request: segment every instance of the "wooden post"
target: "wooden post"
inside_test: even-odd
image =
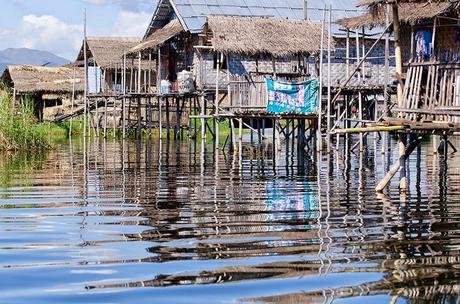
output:
[[[123,92],[122,107],[122,114],[121,112],[122,118],[122,138],[125,139],[126,137],[126,50],[124,51],[123,60],[123,66],[122,83],[123,89],[122,87]]]
[[[359,100],[358,98],[359,106],[358,104],[359,110],[359,116],[360,124],[359,122],[361,129],[363,126],[363,122],[362,124],[363,118],[363,99],[362,92],[361,90],[358,92],[359,96]],[[364,142],[364,135],[361,131],[360,136],[360,152],[363,152]]]
[[[104,123],[103,136],[105,140],[107,137],[107,130],[108,116],[107,118],[108,107],[107,103],[108,103],[107,97],[104,97]]]
[[[396,163],[391,167],[389,171],[379,184],[377,186],[375,190],[379,192],[383,191],[385,189],[392,179],[400,169],[403,162],[405,165],[405,161],[415,149],[419,144],[421,140],[421,137],[418,137],[415,141],[411,142],[409,146],[404,152],[403,154],[400,154],[400,157]]]
[[[364,56],[366,54],[365,41],[366,41],[365,36],[365,27],[362,27],[362,55]],[[364,84],[366,81],[366,75],[365,66],[363,63],[362,70],[362,80]]]
[[[167,97],[165,98],[166,102],[166,123],[167,137],[168,141],[170,138],[170,119],[169,102],[169,98]]]
[[[201,140],[204,141],[206,140],[206,117],[205,119],[206,111],[205,96],[204,93],[201,97]]]
[[[84,66],[84,76],[85,80],[84,87],[84,137],[87,137],[87,123],[88,125],[87,116],[87,112],[88,108],[87,105],[88,85],[88,68],[87,47],[87,39],[86,14],[86,10],[85,8],[84,15]]]
[[[142,63],[142,55],[140,51],[138,54],[138,85],[137,92],[140,93],[141,93],[142,85],[142,75],[141,71],[142,71],[141,67]]]
[[[117,99],[116,97],[112,99],[113,101],[112,115],[114,116],[112,118],[113,122],[113,139],[117,138],[116,137],[116,103]]]
[[[328,73],[327,71],[328,76],[327,99],[328,99],[327,108],[327,153],[330,153],[331,149],[331,138],[330,134],[331,128],[331,117],[332,109],[331,111],[332,103],[332,89],[331,76],[332,72],[331,59],[331,48],[332,40],[331,42],[332,32],[332,7],[330,4],[329,9],[329,24],[328,47]]]
[[[142,125],[141,114],[141,98],[142,97],[138,96],[137,101],[138,101],[137,104],[137,138],[138,140],[141,136],[141,129]]]
[[[436,56],[435,51],[435,46],[437,30],[437,24],[438,18],[437,16],[434,18],[433,31],[431,46],[431,56],[434,58]]]
[[[321,41],[320,43],[319,74],[318,101],[318,115],[317,138],[317,152],[321,153],[322,149],[322,130],[321,132],[322,124],[322,103],[323,95],[322,97],[323,85],[323,67],[324,45],[325,23],[326,13],[326,9],[323,12],[323,18],[321,22]],[[292,131],[294,135],[294,130],[294,126]],[[294,136],[293,137],[292,141],[294,142]],[[294,119],[292,123],[294,124]]]
[[[403,106],[403,95],[404,85],[402,81],[403,69],[402,55],[401,44],[401,38],[400,25],[399,14],[398,3],[392,4],[393,18],[393,25],[395,49],[396,65],[396,75],[398,83],[397,88],[398,105],[401,109]]]
[[[384,104],[382,113],[382,117],[387,116],[389,108],[388,106],[388,102],[391,98],[389,90],[389,84],[390,80],[389,76],[390,70],[389,72],[390,66],[390,34],[391,33],[387,32],[385,38],[385,59],[384,66],[385,64],[384,71]],[[387,150],[388,137],[388,133],[384,132],[383,135],[382,148],[381,152],[384,154]],[[385,22],[387,28],[390,23],[389,8],[387,5],[385,13]]]
[[[181,123],[180,102],[180,98],[178,97],[175,98],[176,102],[176,119],[175,130],[174,139],[179,139],[179,135],[181,127]]]
[[[219,147],[219,77],[220,71],[221,57],[220,59],[221,54],[217,51],[217,62],[216,81],[215,100],[214,99],[215,105],[215,116],[214,120],[215,128],[215,148],[218,149]]]
[[[350,73],[350,31],[347,27],[346,46],[346,74],[347,78],[349,77]]]
[[[69,137],[71,137],[72,136],[73,120],[75,98],[76,82],[76,65],[74,65],[73,74],[72,92],[71,105],[71,113],[69,131]],[[15,94],[15,88],[14,90],[14,96]],[[15,99],[15,96],[14,97]]]
[[[400,191],[406,191],[408,187],[407,183],[406,168],[406,160],[405,156],[407,141],[407,136],[408,135],[400,133],[402,134],[399,134],[399,145],[400,165]]]
[[[359,33],[357,29],[356,31],[355,41],[356,45],[356,62],[360,62],[360,50]],[[360,85],[361,81],[361,76],[362,74],[358,72],[358,82]]]

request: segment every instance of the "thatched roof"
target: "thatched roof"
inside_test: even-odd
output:
[[[431,19],[437,16],[445,14],[458,8],[458,2],[428,2],[415,3],[405,3],[399,4],[399,11],[400,21],[406,23],[414,24],[419,21],[425,19]],[[383,7],[378,8],[376,7],[370,11],[360,16],[339,20],[338,23],[347,28],[373,27],[385,25],[385,12]],[[390,22],[392,22],[392,15],[390,15]]]
[[[109,68],[121,67],[123,63],[123,57],[124,51],[127,51],[135,46],[141,42],[141,38],[115,37],[87,37],[88,54],[88,58],[92,58],[94,59],[89,61],[91,62],[95,61],[98,66],[104,69]],[[81,64],[84,60],[83,49],[83,45],[77,59],[77,63]]]
[[[152,33],[149,37],[139,44],[129,50],[129,53],[135,53],[144,51],[148,49],[155,49],[158,45],[163,43],[184,31],[182,26],[178,19],[174,19],[165,26]]]
[[[71,93],[73,88],[74,78],[74,67],[48,67],[24,65],[12,65],[7,67],[2,77],[2,79],[15,88],[17,93],[22,94],[31,93]],[[77,92],[84,92],[84,69],[80,68],[76,68],[75,87]]]
[[[208,27],[213,32],[212,44],[215,50],[225,53],[235,53],[249,55],[265,54],[277,57],[317,52],[320,48],[321,32],[321,27],[320,23],[301,20],[292,20],[268,18],[244,17],[210,16],[208,19]],[[325,36],[327,40],[327,31]]]
[[[429,3],[444,2],[455,2],[458,0],[361,0],[358,2],[358,6],[369,6],[376,5],[384,3],[400,3],[398,4],[407,3],[426,3],[431,2]]]

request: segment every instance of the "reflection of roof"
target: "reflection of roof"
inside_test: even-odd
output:
[[[264,17],[299,20],[304,18],[304,0],[235,0],[231,1],[227,0],[160,0],[154,16],[145,36],[146,39],[153,32],[161,28],[170,20],[171,8],[179,15],[179,19],[183,24],[186,29],[193,33],[197,33],[202,31],[207,21],[207,17],[212,15],[225,16],[258,17]],[[318,21],[323,19],[324,8],[332,5],[332,17],[333,21],[345,18],[350,18],[361,14],[366,11],[356,7],[357,0],[317,0],[308,2],[308,18],[313,21]],[[339,26],[333,25],[333,34],[339,33]]]
[[[48,67],[24,65],[11,65],[13,66],[8,66],[4,73],[3,78],[7,78],[7,81],[11,81],[14,87],[18,93],[34,93],[38,92],[49,93],[72,92],[74,81],[74,69],[71,67]],[[78,67],[75,71],[75,85],[76,91],[83,91],[84,83],[84,69]]]
[[[213,32],[212,44],[215,50],[226,53],[235,53],[247,55],[267,54],[277,57],[317,52],[320,48],[321,38],[321,23],[302,20],[292,20],[268,18],[260,18],[212,16],[208,18],[209,29]]]

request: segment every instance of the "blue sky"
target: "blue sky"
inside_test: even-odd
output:
[[[87,11],[88,36],[143,36],[155,8],[156,0],[0,0],[0,6],[2,10],[0,21],[0,50],[12,47],[25,47],[50,51],[58,55],[71,60],[75,58],[83,36],[83,14],[85,7]]]

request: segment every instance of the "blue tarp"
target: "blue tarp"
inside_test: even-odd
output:
[[[318,80],[312,80],[294,83],[292,82],[283,82],[274,80],[270,78],[266,78],[268,101],[268,112],[273,113],[298,113],[303,114],[316,113],[318,109]]]

